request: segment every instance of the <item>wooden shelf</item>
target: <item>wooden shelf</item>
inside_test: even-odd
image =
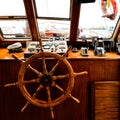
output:
[[[8,49],[4,48],[0,48],[0,59],[14,59],[12,56],[12,54],[13,54],[17,55],[20,59],[24,59],[24,54],[25,48],[23,48],[23,52],[18,53],[9,53]]]
[[[106,52],[104,56],[96,56],[94,55],[93,50],[88,50],[88,56],[83,56],[80,54],[80,50],[77,51],[79,52],[74,53],[76,52],[72,52],[70,51],[68,56],[71,58],[80,58],[93,59],[120,59],[120,55],[118,55],[114,52]]]
[[[80,50],[77,51],[79,52],[74,52],[70,51],[68,54],[68,58],[73,58],[88,59],[120,59],[120,55],[118,55],[114,52],[108,52],[103,56],[95,56],[92,50],[89,50],[88,53],[90,55],[86,56],[82,56],[80,53]],[[9,53],[7,49],[5,48],[0,48],[0,59],[14,59],[12,58],[12,54],[13,54],[17,55],[20,59],[24,59],[24,53],[26,49],[27,48],[23,48],[23,52],[19,53]]]

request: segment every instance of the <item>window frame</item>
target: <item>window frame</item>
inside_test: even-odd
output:
[[[4,16],[0,17],[0,19],[6,19],[10,20],[15,19],[26,19],[28,20],[29,28],[30,26],[31,36],[33,38],[29,39],[17,39],[17,38],[13,40],[14,39],[3,39],[5,40],[1,42],[7,42],[5,43],[10,42],[10,44],[12,40],[14,42],[19,41],[21,41],[34,40],[32,41],[36,40],[36,41],[41,39],[38,33],[39,33],[38,30],[37,19],[58,20],[70,20],[70,30],[69,43],[72,44],[75,42],[76,42],[77,36],[77,32],[79,21],[80,6],[80,2],[78,5],[78,2],[74,0],[70,0],[70,17],[69,19],[65,18],[61,18],[45,17],[38,17],[35,4],[35,0],[23,0],[26,13],[26,17],[22,16]]]
[[[24,38],[26,39],[21,38],[23,39],[17,39],[17,38],[9,40],[7,39],[5,39],[1,41],[0,42],[2,45],[11,43],[12,42],[16,42],[16,41],[18,42],[19,41],[24,43],[29,40],[33,40],[34,42],[34,40],[39,41],[41,39],[39,35],[38,27],[37,23],[37,19],[56,20],[70,20],[70,34],[68,43],[71,45],[75,45],[77,43],[81,42],[81,40],[78,41],[77,34],[79,23],[80,12],[81,8],[81,4],[76,2],[76,0],[71,0],[70,5],[71,10],[70,11],[70,17],[69,19],[63,18],[46,17],[38,17],[35,5],[35,0],[23,0],[26,13],[26,16],[0,16],[0,20],[5,20],[22,19],[26,19],[28,22],[30,29],[31,34],[31,38],[29,39]],[[112,39],[114,40],[117,37],[115,36],[119,36],[117,35],[120,33],[115,31],[119,31],[119,27],[116,27],[116,28],[113,35]],[[120,26],[119,24],[116,26]]]

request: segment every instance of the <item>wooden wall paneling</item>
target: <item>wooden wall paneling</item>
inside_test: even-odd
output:
[[[4,88],[4,84],[11,82],[15,82],[17,80],[17,76],[19,69],[20,66],[18,62],[14,60],[12,61],[2,61],[2,63],[0,62],[1,67],[2,71],[2,76],[0,76],[0,80],[1,78],[3,82],[2,85],[2,87],[0,88],[3,94],[1,96],[1,102],[3,103],[1,119],[4,120],[9,119],[9,118],[13,120],[25,120],[29,118],[29,120],[32,120],[34,116],[34,120],[43,119],[50,119],[50,111],[48,107],[48,109],[40,108],[36,108],[35,106],[31,105],[22,113],[20,112],[21,108],[25,105],[26,101],[22,96],[20,92],[19,93],[19,88],[15,87]],[[74,101],[70,98],[63,103],[64,104],[59,105],[54,108],[55,116],[55,118],[56,120],[67,119],[75,118],[76,120],[80,118],[83,120],[86,120],[87,118],[87,114],[86,116],[87,110],[87,102],[84,105],[84,101],[87,101],[86,99],[87,91],[87,76],[85,75],[83,76],[77,77],[75,80],[75,88],[74,88],[72,93],[76,98],[80,99],[81,103],[79,104]],[[75,71],[79,72],[83,70],[77,70],[77,67]],[[49,62],[48,65],[52,64],[50,60]],[[61,69],[64,69],[62,66]],[[5,112],[6,114],[6,115],[4,114]],[[37,65],[36,62],[35,64]],[[6,75],[7,72],[7,77]],[[53,60],[52,62],[54,62]],[[80,68],[82,68],[81,66]],[[74,64],[73,65],[74,67]],[[81,114],[82,113],[84,114]]]
[[[105,65],[104,60],[95,60],[95,71],[94,72],[95,80],[105,80],[104,75],[105,71],[104,67]]]
[[[115,80],[119,81],[120,69],[120,60],[115,60],[109,59],[111,60],[104,60],[104,68],[103,66],[104,70],[104,74],[103,74],[105,79],[102,80],[108,80],[112,81],[110,80]]]
[[[71,119],[76,120],[82,119],[80,120],[89,120],[89,119],[91,115],[91,110],[92,110],[90,106],[91,104],[91,87],[90,89],[91,82],[96,81],[104,81],[104,80],[108,81],[112,80],[115,81],[119,80],[120,70],[120,63],[119,59],[114,59],[116,60],[110,59],[105,59],[107,60],[99,59],[88,59],[84,58],[86,59],[68,59],[74,70],[76,72],[88,71],[88,75],[77,76],[75,79],[75,84],[74,88],[72,92],[72,95],[79,99],[81,101],[80,104],[79,104],[75,102],[70,98],[65,101],[61,104],[55,107],[54,106],[55,120],[67,119],[67,120]],[[12,87],[6,88],[5,89],[4,84],[17,81],[17,77],[20,66],[19,62],[15,60],[0,60],[0,119],[3,120],[9,120],[7,119],[16,120],[27,120],[25,119],[34,120],[32,119],[37,120],[41,119],[50,120],[50,112],[49,108],[39,108],[35,106],[31,105],[29,105],[23,113],[20,112],[21,108],[25,105],[26,101],[26,100],[21,94],[18,87]],[[56,62],[56,61],[52,59],[46,60],[49,67],[49,70]],[[60,72],[65,71],[64,67],[62,65],[57,69],[56,73]],[[33,64],[39,69],[42,65],[36,61]],[[28,76],[26,77],[30,78],[34,74],[30,74],[28,70]],[[55,93],[56,95],[56,91],[54,91]]]
[[[102,81],[107,80],[119,80],[120,68],[120,63],[119,59],[114,60],[112,59],[98,59],[94,60],[90,60],[89,63],[90,61],[89,72],[89,81],[97,81],[104,80]]]
[[[120,77],[120,60],[115,61],[113,66],[113,68],[111,67],[111,69],[113,69],[113,76],[112,76],[113,77],[113,80],[117,80],[117,81],[120,81],[119,77]],[[114,68],[114,69],[113,68]],[[112,75],[112,74],[111,74]],[[109,80],[110,80],[110,79]]]
[[[96,81],[92,83],[92,106],[93,112],[92,119],[95,120],[119,120],[120,118],[120,81]]]
[[[90,60],[89,63],[89,68],[88,66],[89,70],[89,73],[88,71],[89,77],[88,81],[89,80],[90,81],[94,81],[95,79],[95,60]]]
[[[1,66],[2,74],[0,75],[1,83],[1,88],[0,92],[2,93],[1,99],[2,109],[1,119],[6,120],[10,118],[15,119],[16,114],[17,110],[18,112],[17,107],[19,104],[17,104],[17,100],[20,100],[18,99],[17,98],[17,94],[16,94],[18,89],[15,87],[6,88],[3,86],[7,83],[14,82],[17,80],[17,73],[18,75],[17,71],[18,67],[17,68],[18,64],[17,62],[17,65],[15,61],[1,61],[0,64],[1,62]]]
[[[75,73],[80,72],[87,71],[88,73],[88,74],[85,74],[81,76],[76,77],[75,80],[75,85],[74,90],[76,90],[74,93],[74,94],[78,92],[77,91],[79,92],[80,100],[81,101],[80,106],[81,111],[80,114],[81,114],[80,117],[81,115],[80,119],[87,120],[88,118],[88,86],[87,82],[88,83],[89,70],[88,65],[89,67],[89,61],[85,59],[78,59],[77,61],[74,59],[72,59],[68,62],[70,62],[73,68],[74,72],[77,72]],[[80,89],[80,92],[77,90]],[[75,115],[76,117],[79,115]],[[81,87],[76,87],[79,86]],[[76,97],[78,96],[77,94]]]

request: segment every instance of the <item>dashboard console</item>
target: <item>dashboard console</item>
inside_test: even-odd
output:
[[[66,53],[66,52],[68,48],[66,38],[62,37],[58,39],[57,39],[54,37],[51,38],[50,37],[48,41],[42,41],[43,51],[46,52],[52,52],[60,54],[62,54]],[[31,41],[27,43],[27,47],[24,53],[24,57],[27,58],[36,53],[40,52],[41,50],[40,46],[38,41]]]

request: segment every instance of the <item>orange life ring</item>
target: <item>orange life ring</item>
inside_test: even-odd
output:
[[[104,14],[102,17],[106,17],[112,20],[114,20],[115,19],[118,12],[118,9],[117,4],[115,0],[110,0],[110,2],[112,6],[113,12],[112,13],[108,13],[107,7],[108,3],[108,0],[102,0],[101,3],[102,10]]]

